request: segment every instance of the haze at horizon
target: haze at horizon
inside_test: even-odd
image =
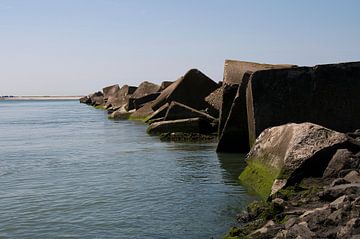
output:
[[[234,0],[192,1],[172,1],[158,0],[150,1],[80,0],[76,1],[14,0],[0,0],[0,95],[84,95],[110,84],[128,84],[137,85],[145,80],[157,83],[167,80],[175,80],[191,68],[197,68],[216,81],[222,80],[224,59],[233,59],[269,63],[283,63],[307,65],[359,60],[360,50],[359,1],[328,1],[324,0],[291,2],[282,0],[274,1],[238,1]]]

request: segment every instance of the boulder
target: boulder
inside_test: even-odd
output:
[[[250,146],[254,143],[256,138],[264,129],[290,122],[298,123],[305,122],[310,122],[322,125],[340,132],[350,132],[354,131],[360,127],[360,62],[347,63],[323,65],[318,65],[314,67],[302,67],[286,69],[277,69],[258,71],[253,73],[248,84],[247,91],[247,110],[249,130]]]
[[[137,87],[125,85],[120,88],[114,87],[108,90],[107,97],[107,101],[105,107],[107,109],[116,110],[127,104],[128,100],[133,93],[134,93],[137,88]]]
[[[153,123],[148,127],[147,132],[154,135],[158,134],[167,133],[179,132],[186,133],[194,133],[207,134],[212,132],[213,128],[209,122],[205,120],[198,118],[192,118],[188,119],[183,119],[157,122]]]
[[[169,104],[167,103],[165,104],[158,109],[149,116],[146,122],[150,122],[158,119],[164,119],[164,118],[169,107]]]
[[[165,120],[175,120],[179,119],[196,118],[200,118],[210,121],[208,122],[212,122],[216,120],[215,118],[205,113],[192,108],[178,102],[174,101],[169,105],[169,107],[165,116]]]
[[[110,119],[119,120],[125,120],[129,119],[129,118],[134,111],[132,111],[130,112],[125,110],[124,107],[121,108],[111,113],[109,116]]]
[[[240,176],[240,180],[252,187],[265,197],[274,193],[285,186],[295,184],[305,177],[314,176],[322,176],[331,158],[339,148],[350,148],[354,147],[345,134],[334,131],[321,126],[310,123],[305,123],[299,124],[292,123],[275,127],[264,130],[258,138],[254,146],[249,153],[247,159],[247,166]]]
[[[247,153],[250,149],[248,138],[248,125],[247,120],[246,97],[246,89],[251,72],[246,72],[243,76],[243,78],[240,84],[237,88],[237,92],[235,97],[230,108],[225,102],[226,100],[223,101],[223,108],[222,113],[221,122],[225,122],[224,127],[219,127],[221,132],[219,132],[219,142],[216,151],[219,152],[244,153]],[[233,93],[230,93],[230,101]],[[224,99],[228,98],[224,93]],[[225,120],[225,115],[227,115],[227,119]]]
[[[80,103],[89,104],[91,104],[91,99],[87,96],[83,96],[85,97],[82,97],[79,99]]]
[[[129,119],[134,120],[139,120],[144,121],[148,120],[148,118],[155,112],[152,109],[152,101],[149,102],[145,104],[140,108],[135,111],[135,112],[130,115]]]
[[[136,108],[135,106],[135,102],[140,100],[139,99],[141,98],[142,105],[143,104],[153,100],[157,98],[158,95],[152,95],[152,94],[156,93],[160,91],[160,86],[147,81],[143,81],[145,82],[142,82],[131,96],[129,100],[128,104],[126,108],[127,110],[131,110]],[[145,96],[151,95],[153,96],[151,96],[147,97]],[[138,104],[140,103],[138,102],[137,102]]]
[[[90,95],[89,96],[91,104],[91,105],[96,106],[103,106],[104,104],[104,97],[102,92],[98,91],[99,92],[96,92]]]
[[[145,105],[146,103],[154,101],[160,94],[160,92],[155,92],[157,93],[152,93],[142,96],[143,97],[134,98],[131,96],[128,102],[128,107],[127,107],[129,110],[134,109],[138,109]]]
[[[118,84],[109,86],[103,88],[104,99],[106,100],[110,97],[108,96],[114,95],[118,90],[119,92],[120,88]]]
[[[226,86],[220,86],[220,87],[216,89],[216,90],[212,92],[207,96],[206,95],[205,100],[215,111],[216,109],[217,113],[218,115],[222,104],[222,99],[224,88]]]
[[[164,90],[173,83],[175,82],[171,81],[163,81],[160,86],[160,91],[163,91]]]
[[[224,88],[223,95],[221,98],[222,102],[220,110],[219,136],[223,133],[223,128],[226,122],[235,97],[238,91],[240,100],[239,104],[246,104],[246,90],[248,82],[248,77],[247,75],[260,70],[275,69],[292,68],[297,66],[291,65],[281,64],[277,65],[269,64],[265,64],[250,62],[230,60],[226,60],[224,67],[224,83],[223,81]],[[237,125],[245,125],[244,121],[239,121]],[[233,112],[242,115],[244,111],[243,108],[241,106],[242,112]],[[225,150],[229,149],[230,151],[230,146],[222,151],[220,146],[221,152],[228,152]],[[247,141],[246,134],[242,137]],[[242,87],[238,90],[238,87]]]
[[[157,110],[163,105],[167,103],[171,103],[172,101],[176,101],[198,110],[204,110],[210,106],[205,100],[206,95],[207,96],[216,89],[217,89],[218,85],[208,77],[198,70],[196,69],[191,69],[182,77],[162,91],[160,95],[154,102],[153,107],[152,105],[153,110]]]
[[[327,178],[331,177],[336,178],[334,177],[338,177],[338,173],[342,170],[352,168],[356,168],[351,164],[355,164],[351,158],[354,155],[349,150],[345,149],[340,149],[336,151],[336,152],[333,156],[324,172],[324,173],[323,177]]]

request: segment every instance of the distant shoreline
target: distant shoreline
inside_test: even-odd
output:
[[[0,97],[0,100],[5,100],[7,101],[12,100],[10,101],[17,100],[78,100],[83,96],[14,96],[10,97]]]

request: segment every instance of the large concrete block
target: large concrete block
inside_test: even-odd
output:
[[[250,79],[247,90],[247,109],[249,133],[250,144],[252,145],[257,137],[264,129],[288,123],[312,122],[340,132],[350,132],[360,128],[360,62],[322,65],[311,67],[304,67],[289,69],[280,69],[260,71],[253,73]]]
[[[116,110],[120,108],[127,103],[130,96],[134,93],[137,88],[137,87],[125,85],[120,88],[116,87],[116,85],[112,86],[104,88],[104,89],[106,93],[106,103],[105,108],[109,109]]]
[[[249,79],[252,73],[250,72],[245,73],[241,82],[238,88],[237,87],[237,92],[232,104],[229,112],[228,117],[223,128],[223,130],[219,136],[219,140],[216,152],[246,153],[250,150],[249,143],[246,102],[246,90]]]
[[[221,135],[227,119],[234,99],[237,91],[238,85],[246,89],[247,84],[242,83],[242,79],[243,79],[246,72],[255,72],[261,70],[274,69],[291,68],[296,67],[295,65],[281,64],[264,64],[260,63],[250,62],[231,60],[225,60],[224,71],[224,77],[223,81],[224,89],[223,94],[221,98],[222,102],[220,110],[219,127],[219,136]],[[243,98],[245,98],[245,90],[240,90],[244,94]],[[242,124],[242,122],[238,122],[238,124]]]
[[[205,113],[192,108],[180,103],[173,101],[170,105],[165,116],[165,120],[174,120],[181,119],[194,118],[198,118],[205,119],[211,122],[215,121],[216,119],[209,115]]]
[[[208,103],[205,101],[205,97],[215,90],[218,86],[215,82],[198,70],[193,68],[192,70],[188,71],[185,75],[163,90],[159,97],[155,101],[152,108],[156,110],[166,103],[170,103],[174,101],[184,104],[198,110],[202,110],[209,107]]]
[[[144,97],[150,95],[151,95],[160,91],[160,86],[156,84],[147,81],[143,81],[145,82],[142,82],[131,96],[126,107],[127,110],[131,110],[136,108],[136,107],[135,103],[137,99],[142,98],[142,100],[143,104],[150,101],[154,100],[158,96],[157,94],[155,98],[153,97]]]

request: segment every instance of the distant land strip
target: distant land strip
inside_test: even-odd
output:
[[[77,100],[81,98],[83,96],[0,96],[0,100]]]

